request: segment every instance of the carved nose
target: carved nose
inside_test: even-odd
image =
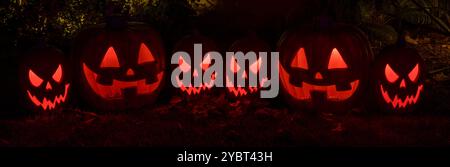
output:
[[[129,76],[133,76],[136,74],[134,72],[131,68],[127,70],[126,75]]]
[[[403,78],[400,84],[400,88],[406,88],[405,78],[404,80]]]
[[[245,70],[243,74],[242,73],[242,78],[247,79],[247,75]]]
[[[48,81],[46,85],[46,90],[52,90],[52,87],[50,83]]]
[[[198,73],[197,70],[194,70],[193,75],[194,77],[198,77]]]
[[[321,74],[319,73],[321,72],[317,72],[315,75],[315,79],[320,80],[324,79],[323,78]]]

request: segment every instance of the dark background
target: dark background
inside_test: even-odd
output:
[[[143,0],[117,1],[71,0],[64,1],[56,0],[39,1],[35,0],[10,0],[0,2],[0,69],[2,75],[1,94],[0,146],[78,146],[82,147],[125,146],[148,146],[152,147],[171,146],[213,146],[270,147],[319,146],[422,146],[433,147],[450,145],[450,56],[450,2],[443,0],[420,0],[404,1],[400,0],[310,1],[280,0],[276,1],[262,0],[163,0],[147,1]],[[26,112],[14,103],[17,95],[16,88],[17,52],[27,48],[37,41],[42,41],[56,46],[68,54],[72,40],[77,33],[85,27],[103,22],[106,15],[116,14],[129,17],[129,21],[140,21],[148,23],[157,28],[162,34],[169,57],[174,43],[184,36],[196,30],[217,40],[223,52],[235,40],[251,32],[256,32],[258,36],[268,41],[274,49],[279,38],[286,29],[310,21],[317,16],[324,16],[359,27],[367,34],[376,56],[381,48],[400,43],[417,49],[425,60],[428,71],[427,83],[430,87],[427,92],[427,97],[418,112],[403,114],[390,114],[378,112],[369,112],[364,108],[355,108],[344,114],[299,112],[288,108],[281,98],[271,99],[245,99],[228,101],[223,94],[212,97],[206,97],[194,100],[188,100],[170,93],[164,93],[155,108],[125,113],[99,113],[94,109],[72,106],[57,115],[21,114]]]

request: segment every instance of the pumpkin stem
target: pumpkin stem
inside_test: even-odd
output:
[[[127,20],[128,20],[127,16],[123,14],[122,7],[119,2],[110,0],[106,2],[105,13],[105,20],[107,28],[116,29],[122,29],[126,27],[127,27]]]
[[[105,18],[106,26],[107,28],[114,29],[123,29],[127,27],[128,25],[128,18],[123,16],[108,16]]]
[[[315,27],[319,29],[322,29],[332,27],[334,24],[333,20],[328,16],[324,15],[320,15],[320,16],[315,17],[313,21]]]

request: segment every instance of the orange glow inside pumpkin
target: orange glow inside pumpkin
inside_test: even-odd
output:
[[[123,99],[123,89],[136,88],[136,95],[144,95],[149,94],[155,91],[159,86],[163,76],[163,72],[159,72],[157,75],[157,81],[148,85],[146,79],[142,79],[134,81],[124,81],[113,79],[111,85],[105,85],[97,82],[97,79],[100,75],[91,70],[84,62],[83,65],[83,71],[86,79],[89,85],[96,94],[105,99]],[[101,62],[100,67],[103,68],[119,68],[120,66],[117,55],[113,47],[111,45],[106,52]],[[154,62],[155,58],[147,46],[142,42],[139,49],[138,58],[138,64]],[[126,72],[126,76],[134,76],[136,72],[129,68]]]
[[[240,85],[235,86],[231,81],[229,77],[227,75],[226,78],[226,86],[229,92],[235,96],[235,97],[242,96],[243,96],[257,92],[259,88],[256,86],[248,86],[248,87]],[[259,71],[261,67],[262,63],[262,58],[260,57],[255,62],[251,63],[249,67],[249,71],[255,74],[257,74]],[[236,59],[234,58],[236,57],[232,57],[231,60],[230,64],[230,68],[233,73],[238,73],[238,72],[241,68],[238,64]],[[241,78],[243,79],[247,79],[248,77],[247,71],[246,70],[242,73]],[[262,86],[267,80],[267,78],[265,78],[260,81],[259,85]]]
[[[308,65],[304,49],[305,48],[301,48],[297,51],[296,55],[293,60],[291,64],[291,67],[295,68],[299,68],[307,70],[308,69]]]
[[[48,90],[52,90],[52,86],[51,86],[50,82],[47,82],[45,89]]]
[[[389,91],[385,90],[382,84],[380,84],[380,88],[382,96],[384,100],[387,104],[391,104],[394,109],[399,108],[406,108],[408,105],[412,105],[416,104],[420,97],[420,95],[423,90],[423,84],[420,84],[417,89],[415,93],[407,96],[404,98],[399,97],[398,95],[394,95],[392,99],[389,95]],[[391,83],[395,83],[399,78],[398,74],[391,68],[389,64],[387,64],[385,68],[385,76],[387,80]],[[419,68],[419,64],[416,64],[412,70],[408,73],[408,78],[413,82],[417,82],[418,80]],[[401,88],[406,88],[406,83],[405,79],[402,79],[399,86]]]
[[[179,78],[175,78],[177,79],[177,83],[180,88],[180,89],[182,92],[186,92],[189,95],[193,94],[192,95],[199,94],[203,91],[206,90],[211,89],[211,88],[214,84],[214,76],[210,82],[211,83],[202,83],[200,86],[196,87],[191,84],[185,86],[182,81],[179,80]]]
[[[301,87],[296,86],[290,83],[290,79],[291,75],[279,64],[280,76],[281,82],[286,90],[293,98],[301,100],[311,100],[311,92],[322,92],[326,93],[326,99],[333,101],[342,101],[346,100],[352,96],[358,88],[359,84],[359,80],[355,80],[350,83],[351,88],[348,90],[337,90],[336,85],[317,85],[305,82],[301,82]],[[348,67],[338,50],[334,47],[329,58],[328,69],[344,69],[348,68]],[[291,63],[291,68],[299,68],[307,70],[308,66],[304,48],[300,48],[297,52],[294,58]],[[320,72],[316,72],[314,76],[315,80],[323,80],[324,78]]]
[[[120,67],[119,61],[118,60],[117,55],[113,47],[109,47],[101,63],[100,67],[103,68],[116,68]]]
[[[55,82],[60,83],[62,76],[62,68],[60,64],[57,69],[53,75],[52,74],[52,78],[53,78]]]
[[[30,82],[33,86],[38,87],[42,84],[43,80],[38,76],[30,69],[29,72],[29,78]]]
[[[420,95],[423,90],[423,85],[419,85],[417,90],[416,93],[405,97],[404,99],[398,97],[396,94],[392,100],[387,90],[386,92],[381,84],[380,86],[380,89],[384,100],[385,100],[386,103],[391,104],[394,109],[399,108],[405,108],[409,105],[411,105],[416,104],[420,97]]]
[[[178,64],[179,62],[179,67],[182,72],[189,72],[191,69],[191,67],[182,57],[181,55],[179,58]]]
[[[148,48],[144,43],[141,43],[139,51],[138,60],[138,64],[148,63],[150,62],[154,62],[155,60],[154,56],[153,55]]]
[[[134,81],[122,81],[114,79],[113,80],[111,85],[105,85],[101,84],[96,81],[99,75],[91,70],[87,65],[83,63],[83,71],[86,79],[89,85],[95,93],[105,99],[123,99],[123,89],[130,88],[136,88],[137,95],[144,95],[149,94],[155,91],[159,86],[163,76],[163,72],[157,73],[157,81],[151,84],[147,84],[145,79]]]
[[[39,100],[39,98],[32,94],[30,90],[27,90],[27,93],[28,97],[35,106],[40,107],[45,111],[46,110],[52,110],[56,108],[58,104],[63,103],[66,101],[66,100],[70,85],[68,82],[66,85],[65,83],[65,89],[63,93],[54,97],[45,97],[41,100]],[[28,72],[28,76],[30,83],[35,87],[39,87],[43,83],[43,79],[41,78],[30,69]],[[52,78],[55,82],[60,83],[62,78],[62,73],[63,73],[61,64],[59,64],[58,67],[52,76]],[[49,91],[54,89],[53,88],[48,80],[45,86],[45,90]]]
[[[418,78],[419,70],[419,64],[416,64],[415,66],[408,75],[409,79],[413,82],[417,82]]]
[[[126,73],[127,76],[134,76],[135,73],[134,72],[131,68],[129,68]]]
[[[215,82],[215,74],[213,73],[211,77],[211,79],[209,83],[201,83],[201,85],[197,86],[192,85],[192,82],[188,85],[184,85],[182,81],[181,81],[177,76],[176,81],[179,87],[182,92],[186,92],[189,95],[194,95],[199,94],[203,91],[211,89]],[[186,62],[182,57],[183,56],[179,56],[179,62],[178,62],[180,70],[184,73],[190,72],[191,70],[191,65]],[[207,70],[211,64],[211,59],[209,54],[207,54],[203,59],[200,65],[201,66],[203,71]],[[192,73],[193,77],[197,77],[199,76],[198,71],[194,69]]]
[[[306,82],[302,82],[302,87],[298,87],[294,85],[289,82],[290,80],[291,75],[280,65],[279,64],[281,82],[283,86],[286,90],[288,94],[292,96],[293,98],[301,100],[311,100],[311,92],[317,91],[318,92],[325,92],[326,94],[327,99],[333,101],[341,101],[346,100],[352,96],[357,89],[359,85],[359,80],[356,80],[350,83],[351,87],[351,89],[349,90],[345,90],[339,91],[336,89],[336,85],[331,85],[323,86],[310,84]]]
[[[209,54],[207,54],[205,58],[203,60],[201,64],[202,70],[207,70],[211,64],[211,59]]]
[[[258,73],[258,72],[260,69],[262,63],[262,59],[260,57],[257,61],[251,64],[249,69],[251,69],[249,70],[255,74]]]
[[[392,69],[388,63],[385,68],[385,75],[387,80],[391,83],[393,83],[398,80],[399,77],[398,74],[395,73]]]
[[[328,69],[345,69],[347,68],[347,64],[346,64],[338,50],[335,47],[332,51],[329,61],[328,65]]]
[[[315,79],[320,80],[324,79],[323,78],[323,77],[320,72],[317,72],[315,75]]]
[[[237,73],[240,69],[241,68],[237,62],[236,58],[233,56],[231,57],[230,68],[233,73]]]
[[[40,107],[45,111],[46,110],[52,110],[56,108],[58,104],[63,103],[66,101],[70,84],[66,84],[65,86],[65,90],[63,94],[56,96],[53,98],[47,98],[45,97],[41,100],[39,100],[36,96],[32,95],[30,91],[28,89],[27,93],[29,98],[35,105],[35,106]]]

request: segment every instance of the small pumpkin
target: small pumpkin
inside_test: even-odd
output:
[[[126,23],[128,22],[113,23],[101,24],[87,29],[80,33],[77,37],[72,54],[76,58],[78,58],[78,62],[81,94],[87,103],[101,110],[116,110],[137,109],[153,103],[156,99],[161,89],[163,79],[165,75],[164,71],[165,65],[165,52],[159,33],[150,26],[143,23]]]
[[[356,105],[360,104],[363,92],[367,87],[368,82],[369,66],[372,61],[373,57],[370,45],[365,36],[358,28],[348,25],[334,23],[326,25],[320,25],[316,24],[306,25],[286,32],[281,39],[279,43],[278,50],[280,53],[280,59],[279,74],[286,101],[296,109],[306,108],[311,109],[317,109],[321,111],[346,111]]]
[[[184,60],[182,56],[179,56],[179,63],[172,68],[180,68],[183,74],[182,74],[176,78],[180,93],[189,96],[195,96],[204,95],[212,93],[212,89],[215,83],[215,74],[210,75],[211,81],[208,83],[203,83],[203,82],[199,85],[194,85],[194,80],[197,79],[203,80],[199,77],[199,73],[204,73],[209,67],[215,63],[207,53],[213,51],[219,51],[215,41],[205,36],[200,34],[199,32],[196,32],[191,35],[186,36],[177,42],[175,45],[173,53],[180,52],[180,51],[185,52],[189,55],[190,61]],[[202,46],[201,52],[202,56],[202,61],[198,65],[201,69],[201,71],[195,69],[194,60],[194,44],[201,44]],[[183,83],[181,80],[185,73],[190,73],[191,79],[191,83],[187,84]]]
[[[62,51],[54,47],[46,45],[40,45],[21,53],[22,58],[20,63],[19,76],[19,81],[21,89],[20,95],[23,106],[31,110],[39,112],[50,112],[62,110],[62,107],[68,103],[71,87],[69,67]]]
[[[424,61],[415,49],[401,46],[403,47],[390,47],[382,51],[376,59],[372,77],[373,81],[372,88],[374,92],[377,104],[381,110],[391,112],[410,112],[416,109],[419,104],[423,99],[425,87],[424,81],[425,81],[425,73]]]
[[[235,57],[231,57],[231,62],[229,63],[231,67],[229,68],[234,76],[234,80],[230,79],[231,76],[225,75],[225,81],[228,94],[233,98],[237,97],[248,96],[258,94],[260,88],[263,83],[269,79],[267,78],[259,78],[258,74],[263,63],[266,64],[263,60],[259,55],[260,51],[261,52],[269,53],[267,55],[267,60],[271,59],[269,56],[271,49],[268,43],[263,40],[258,38],[256,34],[250,34],[250,35],[238,40],[233,43],[229,49],[230,52],[241,52],[245,55],[249,52],[254,52],[256,55],[255,59],[251,62],[246,62],[245,69],[240,67]],[[249,80],[250,75],[256,76],[257,85],[250,85]],[[245,85],[241,85],[236,82],[237,77],[241,77],[245,81]],[[239,71],[243,69],[243,72]]]

